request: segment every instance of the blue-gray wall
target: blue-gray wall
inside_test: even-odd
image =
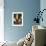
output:
[[[4,34],[5,38],[4,36],[5,40],[10,41],[17,41],[21,38],[25,36],[30,30],[31,32],[32,26],[33,23],[34,25],[33,20],[35,16],[36,18],[36,14],[35,14],[38,10],[39,12],[40,6],[40,0],[5,0],[4,3],[5,1],[4,5],[5,5],[4,9],[5,7],[4,12],[4,21],[5,19],[4,23],[4,27],[5,25],[4,30]],[[12,26],[12,12],[14,12],[15,11],[22,11],[24,14],[24,23],[23,27],[18,27]]]
[[[46,10],[43,12],[42,18],[43,16],[43,23],[41,20],[40,25],[41,25],[46,27]],[[41,10],[46,9],[46,4],[46,0],[41,0],[40,3],[40,10],[43,11]]]

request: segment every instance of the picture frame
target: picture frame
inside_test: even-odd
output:
[[[12,12],[12,26],[23,26],[23,12]]]

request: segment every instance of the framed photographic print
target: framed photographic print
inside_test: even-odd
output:
[[[12,15],[12,26],[23,26],[23,12],[13,12]]]

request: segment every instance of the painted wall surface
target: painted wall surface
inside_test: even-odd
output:
[[[43,23],[41,20],[40,25],[41,25],[46,27],[46,10],[43,12],[42,18],[43,16]],[[41,0],[40,3],[40,7],[41,11],[44,9],[46,9],[46,4],[46,0]]]
[[[5,7],[4,12],[4,21],[5,19],[4,23],[4,27],[5,25],[4,30],[4,35],[5,37],[4,36],[5,40],[10,41],[17,41],[21,38],[23,38],[26,34],[32,30],[32,26],[34,17],[38,16],[35,14],[35,13],[39,11],[40,7],[40,0],[5,0],[4,3],[5,1],[4,5],[5,5],[4,9]],[[12,12],[16,11],[14,12],[18,11],[22,11],[24,14],[24,18],[23,16],[24,20],[24,24],[23,27],[18,27],[12,26]]]
[[[4,0],[0,0],[0,42],[4,41]]]

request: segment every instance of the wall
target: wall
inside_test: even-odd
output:
[[[46,17],[46,10],[43,12],[42,18],[43,16],[43,23],[41,20],[40,25],[41,25],[46,27],[46,19],[45,21]],[[40,0],[40,7],[41,11],[44,9],[46,9],[46,4],[46,0]]]
[[[4,2],[3,1],[5,0],[0,0],[0,42],[4,41]]]
[[[34,17],[38,16],[36,14],[34,14],[40,10],[40,0],[5,0],[4,3],[5,1],[4,5],[5,5],[4,9],[5,7],[4,12],[4,21],[5,19],[4,23],[4,27],[5,25],[4,30],[4,34],[5,38],[4,36],[5,40],[10,41],[17,41],[21,38],[25,36],[30,30],[31,32],[32,26],[33,23],[34,25],[33,21]],[[12,13],[14,10],[15,12],[18,11],[22,11],[24,14],[24,23],[23,27],[16,27],[12,26]]]

